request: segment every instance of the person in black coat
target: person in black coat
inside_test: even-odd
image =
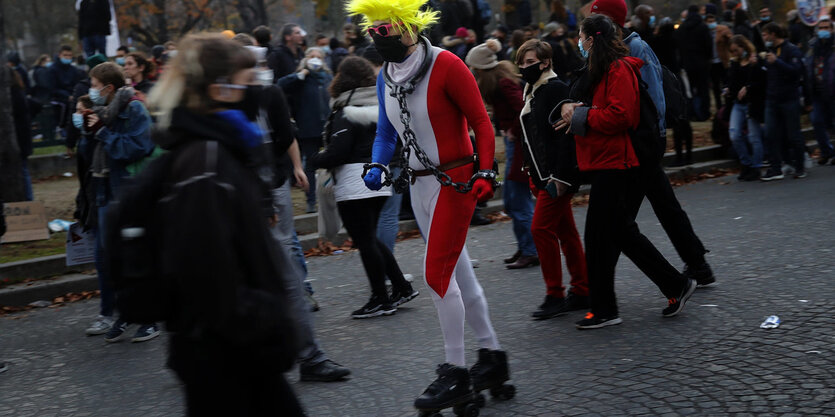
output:
[[[159,249],[163,274],[174,286],[173,292],[178,301],[166,327],[171,334],[168,363],[184,384],[188,416],[225,415],[251,416],[270,415],[303,416],[304,412],[282,373],[291,367],[297,357],[295,319],[289,310],[283,275],[297,273],[294,266],[269,233],[267,219],[260,207],[262,192],[258,175],[251,165],[252,152],[262,141],[262,131],[238,108],[245,102],[245,86],[253,77],[254,57],[244,47],[218,35],[194,35],[179,43],[180,53],[149,98],[149,106],[160,115],[159,129],[154,139],[167,153],[151,163],[135,180],[135,185],[145,184],[162,169],[165,184],[179,184],[175,187],[162,187],[167,197],[157,206],[162,245]],[[127,188],[124,197],[138,191]],[[195,86],[191,89],[176,88],[184,85]],[[194,60],[186,65],[186,55]]]
[[[25,92],[25,86],[17,72],[13,69],[8,67],[4,69],[11,78],[10,89],[10,95],[16,136],[19,148],[22,165],[22,171],[24,179],[24,191],[27,201],[33,201],[33,193],[30,175],[27,162],[28,158],[33,152],[30,114]]]
[[[710,102],[709,75],[710,61],[713,55],[713,41],[710,30],[699,14],[699,6],[690,6],[687,13],[687,17],[676,32],[682,68],[687,72],[693,94],[693,105],[695,112],[694,118],[698,120],[707,120],[710,116]]]
[[[359,251],[372,291],[371,299],[361,308],[352,313],[352,317],[358,319],[394,314],[399,305],[415,298],[418,294],[406,280],[390,250],[377,236],[377,223],[384,204],[392,192],[389,186],[376,191],[367,188],[362,179],[363,165],[371,162],[372,150],[376,133],[376,123],[378,115],[378,103],[374,70],[369,61],[359,57],[347,57],[342,63],[330,89],[334,108],[324,132],[325,149],[312,156],[310,162],[317,168],[330,169],[333,175],[334,195],[340,216],[345,227]],[[388,295],[385,282],[387,276],[392,281],[393,293]]]
[[[78,34],[83,46],[85,56],[89,57],[97,53],[107,54],[106,47],[106,37],[111,34],[110,27],[111,14],[110,7],[110,2],[107,0],[82,0],[79,5],[78,14]]]
[[[752,42],[753,38],[753,30],[748,20],[748,15],[746,11],[740,8],[734,11],[734,22],[733,31],[735,35],[741,35],[745,37]]]
[[[295,24],[289,23],[283,26],[281,32],[281,44],[269,53],[267,57],[268,65],[274,72],[274,80],[277,80],[286,75],[295,72],[303,56],[302,46],[304,42],[304,38],[302,35],[301,27]]]

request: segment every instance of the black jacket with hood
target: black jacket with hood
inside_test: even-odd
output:
[[[525,163],[532,181],[537,188],[544,189],[550,179],[558,180],[569,185],[568,193],[574,193],[578,190],[580,181],[577,165],[574,135],[563,132],[557,133],[549,122],[549,114],[562,102],[569,99],[569,87],[550,70],[546,70],[534,86],[526,85],[523,95],[525,103],[520,116],[522,126]]]
[[[166,323],[172,333],[169,365],[175,370],[198,359],[234,361],[237,366],[257,367],[265,372],[283,372],[293,365],[296,354],[295,318],[289,313],[283,275],[299,273],[271,235],[259,205],[262,195],[256,172],[249,167],[249,152],[238,139],[237,128],[217,116],[197,114],[179,107],[173,112],[170,128],[155,136],[155,141],[169,152],[156,160],[137,176],[135,183],[140,184],[162,166],[166,168],[164,193],[156,207],[162,232],[161,263],[163,275],[176,283],[177,306],[173,318]]]

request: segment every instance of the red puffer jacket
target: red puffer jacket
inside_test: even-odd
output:
[[[632,147],[628,130],[637,128],[640,118],[639,89],[636,76],[626,61],[629,61],[637,72],[643,64],[642,60],[632,57],[625,57],[611,65],[609,72],[594,89],[592,107],[587,109],[585,136],[575,135],[578,166],[581,171],[620,169],[626,169],[639,166],[639,161]],[[582,107],[576,111],[582,111]]]

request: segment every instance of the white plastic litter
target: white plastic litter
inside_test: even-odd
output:
[[[73,177],[73,174],[70,172],[66,172],[62,174],[62,176],[68,178]]]
[[[60,219],[55,219],[48,223],[48,227],[51,232],[55,233],[63,231],[69,231],[70,226],[72,222]]]
[[[780,325],[781,321],[779,317],[775,315],[774,315],[767,317],[765,321],[760,325],[761,328],[766,329],[771,329],[776,328]]]
[[[52,303],[48,301],[43,300],[40,300],[29,303],[29,306],[37,308],[41,308],[50,306]]]

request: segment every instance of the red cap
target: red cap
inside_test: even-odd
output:
[[[594,0],[591,7],[591,13],[596,13],[603,14],[611,18],[615,24],[621,27],[624,26],[626,17],[628,12],[625,0]]]
[[[460,27],[456,30],[455,35],[456,37],[461,38],[466,38],[468,37],[468,33],[467,28],[463,27]]]

